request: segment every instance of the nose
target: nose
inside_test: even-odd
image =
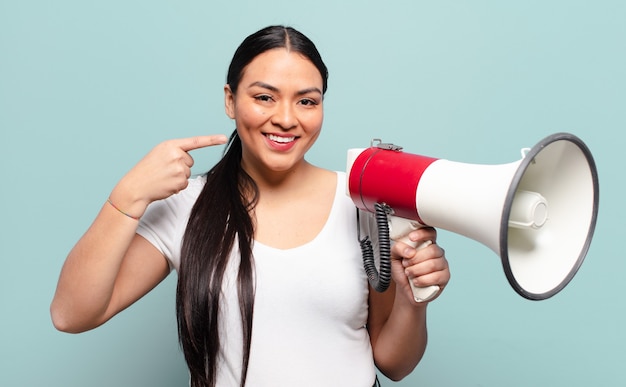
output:
[[[296,113],[294,108],[292,104],[286,101],[282,101],[277,105],[272,117],[272,124],[279,126],[284,130],[288,130],[296,126],[298,122]]]

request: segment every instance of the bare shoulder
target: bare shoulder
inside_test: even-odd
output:
[[[311,171],[308,175],[308,180],[307,185],[316,193],[320,193],[325,192],[326,194],[330,194],[334,196],[335,189],[337,184],[338,184],[337,173],[326,169],[314,166]]]

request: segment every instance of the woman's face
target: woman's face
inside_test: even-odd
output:
[[[300,54],[280,48],[267,51],[259,55],[245,67],[238,89],[233,93],[229,86],[225,85],[225,107],[227,115],[235,121],[238,133],[242,141],[243,151],[242,161],[244,169],[254,177],[268,173],[293,171],[303,163],[305,154],[319,136],[323,119],[323,81],[320,73],[310,60]]]

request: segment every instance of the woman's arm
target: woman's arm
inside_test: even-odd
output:
[[[54,326],[64,332],[77,333],[92,329],[102,324],[141,297],[163,280],[169,272],[168,263],[160,252],[146,240],[135,233],[137,221],[121,214],[107,203],[102,209],[89,229],[70,252],[63,266],[51,306],[51,315]]]
[[[439,285],[442,289],[448,282],[450,277],[448,265],[443,249],[436,245],[436,231],[431,228],[424,228],[411,232],[410,239],[419,243],[430,240],[434,243],[426,248],[418,250],[398,241],[392,249],[392,274],[393,280],[388,290],[382,294],[370,289],[370,310],[368,320],[368,328],[374,354],[374,360],[378,368],[384,375],[393,380],[400,380],[412,372],[423,356],[427,343],[427,327],[426,312],[428,303],[418,303],[413,300],[413,295],[408,280],[410,276],[417,286]]]
[[[216,135],[166,141],[156,147],[120,180],[110,195],[111,203],[105,203],[93,223],[70,252],[62,268],[55,294],[51,304],[51,316],[56,329],[68,332],[81,332],[97,327],[150,291],[168,275],[169,269],[166,259],[158,250],[142,237],[136,234],[138,220],[151,202],[168,197],[186,187],[194,160],[187,152],[193,149],[225,143],[227,139],[222,135]]]

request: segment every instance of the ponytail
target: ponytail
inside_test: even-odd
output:
[[[221,345],[220,338],[228,333],[219,331],[221,293],[224,276],[231,252],[236,240],[241,256],[237,279],[237,284],[243,335],[243,363],[241,379],[241,387],[245,384],[250,354],[254,297],[254,266],[252,254],[254,227],[250,213],[258,200],[258,189],[251,177],[241,167],[242,144],[239,137],[234,130],[222,159],[207,173],[207,181],[192,209],[183,239],[176,297],[176,308],[179,338],[191,375],[191,387],[214,387],[216,382],[217,360]]]

